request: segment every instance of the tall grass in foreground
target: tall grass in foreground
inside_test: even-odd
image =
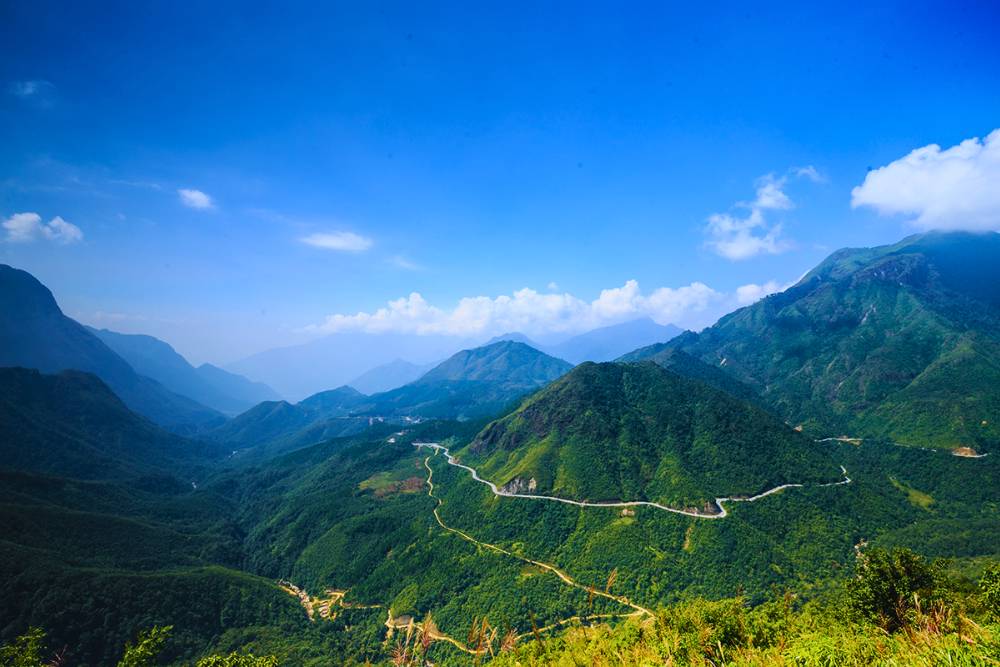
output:
[[[800,605],[793,594],[751,609],[741,598],[712,601],[696,599],[661,610],[655,619],[633,620],[622,624],[572,628],[559,636],[520,646],[496,659],[497,666],[661,666],[773,666],[817,667],[866,666],[1000,666],[1000,566],[994,565],[977,584],[951,577],[942,563],[929,563],[907,550],[874,550],[858,559],[855,575],[840,591],[823,600]]]

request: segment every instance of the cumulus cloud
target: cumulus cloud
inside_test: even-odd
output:
[[[783,285],[774,280],[770,280],[763,284],[756,284],[752,283],[740,286],[736,290],[735,294],[736,302],[740,305],[749,305],[769,295],[782,291],[790,285]]]
[[[790,178],[805,178],[814,182],[820,182],[824,179],[812,165],[789,170],[784,176],[769,174],[757,179],[755,200],[748,202],[739,202],[733,207],[747,212],[743,215],[736,213],[717,213],[709,216],[705,229],[708,239],[705,244],[717,254],[731,260],[743,260],[762,254],[778,254],[791,248],[792,244],[782,237],[782,224],[768,222],[767,215],[769,211],[791,210],[795,205],[786,193],[785,188]]]
[[[350,252],[361,252],[369,249],[373,244],[372,239],[352,232],[339,231],[335,232],[316,233],[300,238],[301,242],[314,247],[332,250]]]
[[[201,210],[211,209],[215,206],[213,200],[208,194],[196,189],[182,189],[177,191],[182,204],[190,208]]]
[[[6,233],[5,240],[12,243],[27,243],[42,239],[65,245],[82,241],[83,233],[80,228],[66,221],[61,216],[56,216],[47,223],[43,223],[40,215],[33,212],[24,212],[14,214],[3,221],[2,226]]]
[[[912,215],[911,224],[921,229],[967,230],[974,231],[1000,230],[1000,129],[996,129],[983,139],[972,138],[946,149],[934,144],[918,148],[907,155],[867,174],[863,183],[852,190],[852,207],[870,206],[883,215]]]
[[[603,290],[597,298],[589,302],[567,293],[541,293],[529,288],[521,289],[509,295],[464,297],[452,308],[442,308],[429,303],[417,292],[390,302],[373,312],[329,315],[322,323],[306,327],[307,331],[330,333],[345,331],[360,331],[372,333],[401,332],[423,335],[436,334],[463,336],[515,331],[534,333],[578,332],[647,315],[660,323],[693,323],[724,296],[699,281],[677,288],[661,287],[647,294],[641,291],[637,282],[631,279],[621,287]]]

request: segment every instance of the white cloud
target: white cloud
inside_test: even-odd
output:
[[[558,284],[554,281],[550,281],[547,286],[547,289],[552,292],[559,291],[560,288]]]
[[[762,254],[778,254],[791,248],[792,244],[782,237],[782,224],[769,222],[766,215],[767,211],[789,210],[794,208],[794,203],[784,191],[790,177],[806,178],[814,182],[822,182],[822,177],[813,165],[793,169],[781,177],[769,174],[758,179],[755,199],[750,202],[738,202],[734,207],[747,210],[748,214],[717,213],[709,216],[705,229],[706,234],[711,238],[705,244],[719,255],[731,260],[747,259]]]
[[[39,234],[41,227],[41,217],[36,213],[27,212],[23,213],[16,213],[5,220],[2,224],[6,232],[6,240],[13,243],[24,242],[29,242],[35,239]]]
[[[863,183],[852,190],[852,207],[870,206],[883,215],[901,214],[915,217],[909,222],[920,229],[968,230],[973,231],[1000,230],[1000,129],[996,129],[983,139],[972,138],[944,150],[936,143],[922,147],[887,165],[868,173]]]
[[[2,226],[6,232],[6,241],[13,243],[23,243],[32,242],[38,239],[44,239],[61,244],[66,245],[82,241],[83,233],[81,229],[58,216],[43,225],[40,214],[32,212],[24,212],[15,214],[3,221]]]
[[[396,255],[387,259],[388,263],[397,268],[410,271],[418,271],[423,270],[424,267],[416,263],[401,255]]]
[[[182,189],[177,191],[183,205],[194,209],[203,210],[215,208],[213,200],[208,194],[196,189]]]
[[[791,171],[798,177],[802,177],[806,178],[814,183],[826,183],[826,177],[821,174],[813,165],[807,165],[807,166],[796,168]]]
[[[339,231],[338,232],[316,233],[300,238],[301,242],[315,247],[332,250],[352,252],[361,252],[370,248],[373,244],[372,239],[351,232]]]
[[[738,305],[749,305],[769,295],[786,289],[789,285],[782,285],[776,281],[772,280],[762,284],[748,284],[737,287],[735,295]]]
[[[451,309],[438,307],[429,303],[417,292],[393,301],[373,312],[330,315],[320,324],[307,327],[306,331],[331,333],[345,331],[360,331],[372,333],[401,332],[423,335],[438,334],[462,336],[495,334],[508,331],[517,331],[529,334],[585,331],[598,327],[644,316],[648,316],[661,323],[703,324],[711,306],[724,300],[722,295],[699,281],[677,288],[662,287],[644,295],[636,281],[630,280],[621,287],[603,290],[596,300],[588,302],[567,293],[541,293],[527,288],[516,291],[512,295],[464,297]]]
[[[44,236],[48,239],[61,244],[69,244],[82,241],[83,234],[79,227],[67,222],[58,215],[45,225],[42,229]]]

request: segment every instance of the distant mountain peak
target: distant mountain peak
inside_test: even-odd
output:
[[[586,361],[611,361],[637,348],[668,341],[683,331],[672,325],[660,325],[647,316],[637,319],[592,330],[573,337],[559,344],[544,348],[550,354],[574,363]]]
[[[528,345],[537,349],[541,349],[541,347],[525,334],[518,332],[508,332],[500,335],[495,336],[485,343],[484,342],[483,347],[491,345],[495,343],[506,341],[518,342]]]

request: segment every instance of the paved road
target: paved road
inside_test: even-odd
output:
[[[450,454],[449,449],[438,443],[413,442],[413,446],[430,448],[444,452],[449,464],[469,471],[473,479],[488,486],[496,496],[552,501],[582,507],[622,507],[649,506],[660,510],[701,519],[719,519],[727,517],[728,513],[723,503],[732,502],[753,502],[790,488],[797,488],[807,486],[803,484],[784,484],[750,497],[718,497],[714,501],[719,511],[713,513],[696,510],[674,508],[651,501],[612,501],[600,502],[578,501],[552,496],[533,494],[524,494],[504,491],[488,480],[482,479],[474,468],[463,464]],[[841,481],[814,485],[818,487],[836,486],[852,483],[845,468],[840,466],[844,477]]]

